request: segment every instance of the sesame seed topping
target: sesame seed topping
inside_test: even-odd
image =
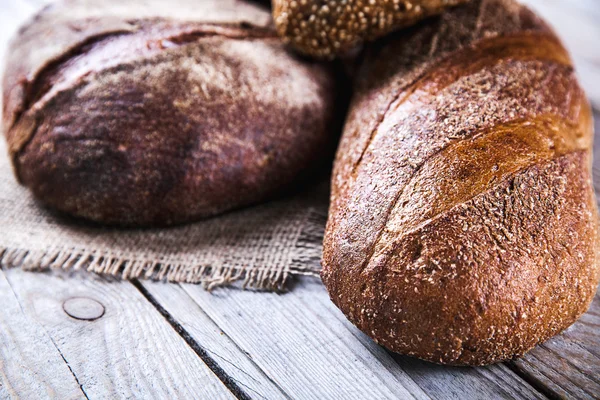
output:
[[[285,41],[302,53],[319,58],[332,58],[336,55],[342,54],[351,50],[365,41],[373,40],[399,28],[412,25],[424,18],[440,13],[446,8],[467,2],[467,0],[281,0],[273,0],[274,20],[278,31]]]

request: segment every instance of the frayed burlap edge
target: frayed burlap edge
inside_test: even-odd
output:
[[[129,258],[113,254],[109,251],[82,251],[75,249],[52,249],[41,251],[4,247],[0,247],[0,268],[20,268],[27,271],[39,272],[57,270],[77,271],[83,270],[100,275],[114,277],[125,280],[138,279],[184,283],[201,284],[208,290],[239,283],[243,289],[273,291],[284,291],[290,276],[298,275],[319,276],[322,247],[323,225],[324,216],[317,212],[313,212],[307,217],[313,221],[308,221],[298,236],[294,249],[297,253],[289,265],[273,266],[250,265],[246,266],[222,265],[218,266],[197,264],[176,264],[159,262],[138,258]]]

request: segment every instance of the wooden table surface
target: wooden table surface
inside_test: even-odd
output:
[[[521,360],[480,368],[455,368],[438,366],[388,352],[352,326],[330,301],[321,282],[313,278],[297,281],[292,291],[285,294],[247,292],[233,289],[220,289],[210,294],[198,286],[143,282],[109,281],[99,278],[27,273],[14,269],[0,272],[0,398],[19,397],[24,399],[43,398],[229,398],[360,399],[408,398],[459,399],[523,398],[600,398],[600,297],[596,299],[588,313],[565,333],[539,346]],[[574,56],[580,76],[596,110],[600,110],[600,27],[600,0],[527,0],[553,24]],[[4,53],[7,39],[21,22],[37,9],[45,0],[0,0],[0,54]]]

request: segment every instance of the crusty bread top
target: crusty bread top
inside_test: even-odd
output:
[[[18,64],[27,78],[31,79],[48,63],[58,58],[81,44],[94,38],[117,33],[133,32],[137,31],[137,22],[143,20],[163,19],[172,21],[221,25],[247,25],[264,28],[271,27],[272,21],[268,11],[247,1],[235,0],[179,0],[175,3],[159,0],[134,0],[130,1],[110,0],[99,1],[93,0],[66,0],[49,5],[20,29],[11,46],[15,51],[9,53],[8,66]],[[42,40],[49,37],[53,40]]]
[[[593,296],[599,278],[597,213],[591,179],[592,118],[589,103],[579,86],[569,56],[551,29],[528,9],[511,0],[476,0],[414,28],[388,37],[370,46],[355,80],[355,93],[337,156],[332,181],[331,208],[325,236],[322,276],[332,299],[357,326],[390,349],[437,362],[456,364],[485,364],[516,356],[571,324],[585,310]]]
[[[333,176],[331,214],[335,216],[338,208],[345,210],[329,221],[343,231],[352,232],[352,245],[345,250],[347,256],[362,264],[390,215],[392,203],[409,180],[429,158],[452,143],[468,138],[496,125],[530,117],[542,117],[549,114],[564,116],[575,125],[579,124],[579,107],[568,103],[573,94],[583,95],[574,76],[569,57],[550,28],[530,11],[511,0],[482,0],[456,9],[406,32],[393,35],[371,46],[355,83],[355,93],[338,152]],[[485,82],[487,92],[483,93],[473,80]],[[374,211],[367,204],[383,204]],[[546,74],[546,80],[539,80],[540,74]]]
[[[86,0],[67,0],[50,4],[19,30],[11,42],[8,54],[3,86],[4,100],[3,131],[9,131],[23,112],[30,106],[33,99],[41,97],[35,91],[40,89],[40,77],[54,66],[73,58],[96,42],[115,36],[130,35],[145,30],[149,26],[155,26],[152,32],[146,33],[147,45],[140,41],[129,44],[111,57],[93,61],[103,63],[105,67],[131,58],[147,56],[141,52],[156,50],[163,46],[168,46],[169,40],[183,40],[204,33],[229,34],[241,36],[259,32],[263,35],[273,36],[272,23],[268,10],[241,0],[179,0],[175,3],[158,0],[135,0],[131,1],[111,0],[102,1]],[[12,144],[9,149],[14,152],[18,144]],[[96,64],[88,67],[97,69],[103,66]],[[78,74],[83,75],[86,71],[80,70]],[[18,139],[19,144],[27,139]],[[159,34],[161,27],[165,32]]]
[[[4,83],[4,129],[17,178],[47,205],[70,214],[105,223],[153,226],[186,222],[261,201],[280,192],[322,159],[334,138],[331,126],[335,114],[336,82],[332,66],[306,62],[287,52],[270,23],[270,12],[241,1],[97,1],[77,0],[57,3],[41,11],[12,41]]]

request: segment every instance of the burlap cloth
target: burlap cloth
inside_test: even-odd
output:
[[[83,269],[99,274],[105,274],[125,279],[140,278],[204,284],[207,289],[235,283],[245,288],[269,290],[282,290],[292,275],[317,275],[320,268],[321,242],[327,213],[328,189],[325,182],[283,199],[229,213],[199,222],[173,228],[136,230],[107,228],[61,216],[37,203],[27,189],[19,185],[13,175],[3,137],[0,141],[0,264],[3,268],[16,267],[37,271],[52,269]]]

